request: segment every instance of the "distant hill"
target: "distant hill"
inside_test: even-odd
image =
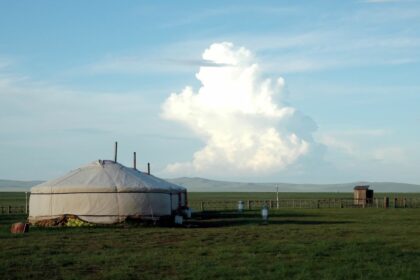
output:
[[[41,183],[44,181],[26,181],[6,180],[0,180],[0,192],[12,192],[29,191],[31,187]]]
[[[211,180],[202,178],[192,178],[182,177],[184,178],[167,179],[171,182],[188,188],[189,191],[196,192],[273,192],[278,186],[280,192],[352,192],[354,186],[362,184],[370,185],[376,192],[381,192],[385,193],[390,192],[420,192],[420,185],[402,183],[386,182],[356,182],[337,184],[304,184],[282,183],[250,183],[232,182]]]
[[[195,178],[183,177],[181,178],[167,179],[168,181],[188,188],[189,191],[194,192],[273,192],[278,185],[280,192],[352,192],[354,186],[361,184],[368,184],[376,192],[388,193],[405,192],[420,192],[420,185],[412,184],[389,182],[357,182],[337,184],[304,184],[282,183],[248,183],[238,182],[220,181],[201,178]],[[21,191],[29,191],[31,187],[44,181],[26,181],[0,180],[0,192]]]

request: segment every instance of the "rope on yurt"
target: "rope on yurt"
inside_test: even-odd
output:
[[[105,163],[102,165],[105,175],[112,181],[115,188],[115,196],[117,207],[117,212],[118,222],[121,222],[120,212],[120,208],[118,196],[119,196],[118,187],[114,179],[109,175],[104,167]]]

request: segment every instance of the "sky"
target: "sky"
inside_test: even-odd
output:
[[[150,161],[153,174],[167,178],[187,176],[236,181],[312,183],[334,183],[360,181],[392,181],[420,184],[420,5],[419,1],[354,0],[356,1],[160,1],[0,1],[0,179],[39,180],[51,179],[96,159],[113,159],[115,141],[119,142],[118,161],[128,166],[132,166],[132,152],[137,151],[137,166],[143,170]]]

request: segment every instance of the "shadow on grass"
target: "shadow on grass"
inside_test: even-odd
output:
[[[226,220],[192,220],[187,222],[185,226],[187,227],[202,228],[224,227],[228,227],[246,225],[284,225],[288,224],[305,225],[317,225],[340,224],[347,224],[352,222],[342,221],[312,221],[290,220],[269,220],[266,224],[260,219],[230,219]]]
[[[27,215],[23,214],[1,214],[0,217],[0,224],[11,224],[18,221],[21,222],[25,222],[27,219]]]
[[[96,231],[99,229],[119,228],[142,227],[175,227],[198,228],[227,227],[247,225],[258,225],[263,224],[260,212],[256,210],[254,211],[246,211],[242,213],[235,211],[207,211],[194,214],[192,219],[185,221],[184,225],[180,226],[175,226],[172,222],[160,223],[153,223],[149,221],[138,222],[128,220],[124,223],[112,225],[96,225],[92,227],[83,227],[79,228],[65,227],[31,227],[31,231],[43,231],[47,232],[66,231],[72,232],[79,231]],[[270,211],[268,224],[275,225],[293,224],[300,225],[316,225],[339,224],[346,224],[352,222],[344,221],[301,220],[298,218],[315,218],[321,216],[316,214],[311,214],[292,211]],[[8,231],[11,224],[18,221],[26,221],[26,215],[2,215],[0,218],[0,228],[4,229],[1,231]]]
[[[194,214],[194,219],[215,219],[222,218],[226,219],[233,218],[261,218],[261,213],[258,211],[246,211],[242,213],[238,213],[237,211],[207,211]],[[313,214],[293,212],[275,211],[269,213],[270,217],[276,218],[280,218],[295,217],[295,218],[302,217],[317,217],[320,215]]]
[[[264,224],[258,211],[240,213],[233,211],[222,212],[216,211],[208,211],[195,214],[192,220],[188,220],[186,223],[186,227],[206,228],[217,227],[225,227],[247,225],[260,225]],[[352,222],[346,221],[325,221],[303,220],[296,220],[292,218],[318,217],[320,215],[307,214],[292,212],[283,212],[279,213],[273,212],[275,213],[270,213],[270,217],[267,224],[278,225],[286,224],[309,225],[317,225],[340,224],[347,224]]]

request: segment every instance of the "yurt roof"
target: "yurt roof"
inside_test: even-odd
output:
[[[186,189],[154,176],[109,160],[98,160],[72,171],[61,177],[40,184],[31,188],[31,193],[73,193],[78,192],[82,193],[103,192],[149,192],[172,193],[178,193]]]

